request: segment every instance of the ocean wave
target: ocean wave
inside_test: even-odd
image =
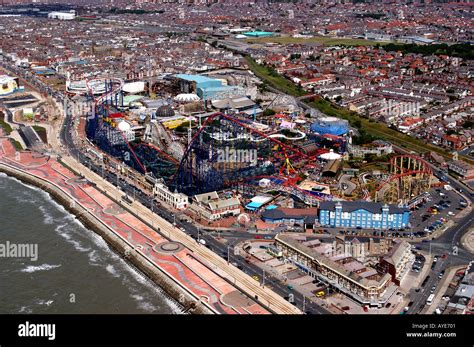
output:
[[[89,263],[94,266],[103,266],[113,277],[122,277],[122,282],[138,302],[139,309],[149,312],[155,311],[159,308],[151,303],[148,293],[146,294],[147,298],[142,295],[146,289],[150,290],[151,295],[155,295],[164,301],[165,306],[169,307],[172,313],[177,314],[183,313],[183,309],[175,300],[171,298],[157,285],[145,275],[122,259],[117,253],[113,251],[102,237],[86,227],[72,214],[54,200],[50,195],[39,188],[24,183],[16,179],[8,177],[20,183],[21,185],[38,192],[50,203],[59,210],[64,213],[64,216],[53,220],[53,223],[57,223],[55,230],[67,241],[74,245],[75,249],[82,252],[88,252]],[[44,264],[40,266],[28,266],[21,272],[47,271],[58,267],[62,265],[54,265]],[[87,239],[100,249],[86,248],[77,238]],[[67,228],[73,224],[77,224],[80,228]],[[46,208],[40,209],[42,213],[49,211]],[[117,261],[117,264],[112,265],[109,261]],[[135,281],[128,277],[131,276]]]
[[[50,195],[42,190],[42,189],[30,184],[25,183],[22,181],[16,178],[11,176],[7,176],[7,178],[18,183],[23,186],[31,190],[42,193],[49,196]]]
[[[50,225],[54,223],[54,219],[55,220],[53,215],[51,215],[44,205],[40,205],[39,208],[43,215],[44,219],[44,223]]]
[[[109,272],[112,276],[117,278],[120,277],[120,273],[116,270],[114,266],[110,264],[109,263],[106,267],[107,272]]]
[[[183,308],[172,298],[160,287],[144,274],[132,266],[127,263],[122,259],[120,259],[120,263],[127,272],[127,274],[131,275],[133,279],[141,285],[149,290],[153,293],[156,293],[158,297],[162,299],[171,310],[173,314],[183,314]],[[123,277],[122,283],[127,286],[132,293],[131,297],[132,295],[142,296],[138,294],[143,289],[138,287],[133,283],[127,277]]]
[[[45,300],[39,299],[34,302],[34,303],[38,305],[44,305],[49,306],[55,301],[53,300]]]
[[[98,266],[96,265],[101,265],[101,264],[100,260],[102,259],[96,250],[92,250],[92,251],[88,253],[89,261],[90,264],[93,265]]]
[[[55,231],[61,236],[69,243],[73,245],[75,249],[81,252],[86,253],[84,252],[88,252],[92,249],[89,247],[84,247],[82,243],[79,241],[73,238],[73,236],[67,231],[63,229],[66,228],[70,225],[66,223],[64,223],[55,227]]]
[[[19,313],[24,313],[28,314],[33,313],[33,311],[30,307],[26,306],[21,306],[18,312]]]
[[[144,299],[144,297],[140,295],[136,294],[132,294],[129,296],[137,301],[143,301]]]
[[[39,207],[38,207],[43,214],[45,218],[45,224],[54,224],[54,218],[46,208],[46,207],[43,203],[43,201],[39,202],[36,196],[31,194],[30,192],[37,192],[41,197],[45,199],[47,203],[53,205],[55,208],[64,213],[68,213],[66,209],[60,204],[56,202],[50,194],[46,192],[42,189],[35,186],[23,182],[15,177],[7,176],[7,178],[29,189],[30,191],[21,191],[21,196],[17,195],[14,196],[14,199],[20,203],[31,203],[36,205],[40,203]]]
[[[19,270],[22,272],[31,273],[39,271],[48,271],[59,267],[62,265],[55,265],[45,264],[41,264],[43,265],[35,266],[31,265],[26,267],[26,268]]]
[[[36,186],[25,183],[20,180],[16,179],[18,178],[8,176],[8,178],[14,181],[31,190],[39,193],[47,202],[52,204],[56,208],[62,212],[67,213],[69,213],[62,205],[55,201],[51,195],[47,192],[46,193],[43,189],[36,187]],[[36,202],[35,197],[27,193],[25,193],[26,197],[31,199],[30,200],[29,202]]]
[[[130,297],[137,301],[137,307],[142,310],[148,312],[153,312],[158,310],[158,308],[150,302],[145,300],[146,299],[142,296],[137,294],[131,294]]]

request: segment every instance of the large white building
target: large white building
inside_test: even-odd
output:
[[[312,277],[323,281],[338,289],[338,291],[350,297],[361,304],[379,307],[383,306],[395,292],[397,288],[391,281],[391,274],[379,274],[375,268],[367,266],[353,258],[351,254],[341,251],[337,248],[332,248],[318,240],[309,240],[279,233],[275,238],[276,247],[282,252],[282,256],[289,262],[295,265],[302,271]]]
[[[18,86],[17,79],[14,78],[6,75],[0,75],[0,95],[6,95],[12,93],[18,89]]]
[[[188,208],[188,196],[182,193],[174,192],[174,193],[169,190],[165,184],[159,182],[154,185],[153,192],[154,197],[159,201],[169,205],[176,209],[181,210]]]
[[[372,141],[372,143],[360,146],[350,144],[348,148],[349,153],[356,157],[364,157],[365,155],[372,154],[378,156],[380,156],[393,153],[393,148],[392,144],[384,141],[378,140]]]
[[[55,12],[57,11],[48,13],[48,18],[52,19],[67,20],[74,20],[76,15],[74,11],[72,12]]]
[[[213,192],[205,193],[194,196],[190,209],[192,211],[197,215],[209,221],[214,221],[229,216],[236,216],[240,214],[240,202],[237,197],[225,198],[220,198],[217,192]]]

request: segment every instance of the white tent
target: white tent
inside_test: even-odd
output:
[[[328,153],[321,154],[319,157],[324,160],[336,160],[341,158],[342,156],[340,154],[336,153],[335,154],[332,148]]]
[[[195,94],[178,94],[174,99],[175,101],[184,103],[189,102],[199,101],[201,99]]]
[[[125,83],[123,86],[122,90],[125,92],[133,94],[139,93],[144,91],[145,89],[145,82],[141,81],[139,81],[137,82]]]

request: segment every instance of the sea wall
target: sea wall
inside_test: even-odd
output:
[[[113,232],[109,227],[58,187],[46,180],[9,165],[0,164],[0,171],[21,181],[35,186],[40,188],[48,193],[67,210],[76,216],[79,221],[102,237],[110,246],[114,250],[128,262],[146,275],[164,291],[168,295],[175,300],[187,312],[195,314],[213,314],[213,311],[193,293],[183,286],[171,276],[148,260],[141,252],[134,250],[132,245]]]

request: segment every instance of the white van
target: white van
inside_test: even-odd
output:
[[[434,294],[431,294],[428,298],[426,304],[427,305],[429,305],[427,306],[431,305],[434,298]]]

